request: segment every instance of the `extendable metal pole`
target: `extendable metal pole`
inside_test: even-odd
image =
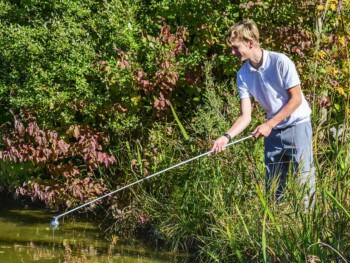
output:
[[[63,216],[69,214],[86,206],[93,203],[105,198],[118,192],[128,188],[141,182],[149,179],[155,176],[175,168],[183,165],[197,159],[207,155],[214,152],[215,151],[211,150],[209,151],[204,153],[184,161],[167,168],[163,170],[157,172],[151,175],[145,177],[141,179],[122,187],[90,201],[59,215],[54,217],[51,223],[51,226],[57,227],[59,224],[58,219]],[[227,144],[225,147],[226,148],[230,146],[251,138],[254,135],[249,135],[249,136],[242,138]]]

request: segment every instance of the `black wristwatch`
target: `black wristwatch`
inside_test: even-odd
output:
[[[225,136],[229,141],[229,143],[232,139],[230,135],[226,133],[222,136]]]

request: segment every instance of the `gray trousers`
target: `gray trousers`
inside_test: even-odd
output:
[[[315,172],[313,163],[312,140],[312,129],[311,122],[309,121],[281,129],[273,129],[269,136],[265,138],[265,155],[266,177],[266,190],[269,191],[273,181],[277,182],[276,197],[277,201],[283,197],[283,193],[286,183],[288,173],[290,170],[294,181],[294,179],[298,181],[304,192],[304,205],[307,209],[310,205],[310,201],[314,200],[315,186]]]

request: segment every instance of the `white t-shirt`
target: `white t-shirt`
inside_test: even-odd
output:
[[[286,104],[289,100],[288,89],[300,84],[300,80],[294,64],[287,56],[281,53],[274,52],[263,50],[263,62],[258,70],[253,67],[248,60],[243,64],[237,74],[237,83],[239,95],[241,99],[248,97],[254,97],[262,107],[266,113],[266,118],[270,119],[276,115]],[[309,120],[311,110],[302,93],[302,104],[293,112],[291,116],[279,123],[275,128],[282,128]]]

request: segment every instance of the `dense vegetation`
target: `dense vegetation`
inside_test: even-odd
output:
[[[260,28],[263,48],[287,53],[295,62],[301,77],[303,90],[313,109],[314,149],[317,172],[317,201],[315,210],[307,213],[300,208],[301,191],[291,178],[284,203],[277,205],[264,193],[263,140],[244,142],[219,155],[204,158],[162,175],[106,200],[104,205],[108,215],[116,222],[109,230],[120,233],[134,233],[141,229],[147,230],[150,238],[176,249],[196,252],[201,259],[215,262],[254,261],[342,261],[350,258],[350,198],[349,155],[350,73],[349,44],[350,22],[350,2],[333,0],[302,1],[218,0],[214,1],[94,0],[68,1],[0,0],[0,98],[1,106],[0,191],[20,197],[29,197],[54,209],[70,208],[136,180],[208,150],[214,140],[228,128],[239,112],[237,93],[235,87],[235,73],[240,65],[225,48],[223,36],[232,23],[243,18],[253,18]],[[263,120],[263,113],[255,106],[254,119],[246,134]]]

